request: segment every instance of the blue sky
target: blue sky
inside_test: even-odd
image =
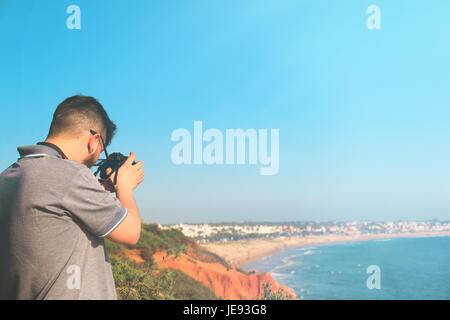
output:
[[[0,168],[7,168],[17,157],[16,146],[32,144],[45,139],[54,109],[66,97],[80,93],[98,98],[118,126],[118,132],[109,149],[126,153],[134,151],[145,164],[146,180],[135,192],[143,218],[149,222],[169,223],[184,222],[314,220],[369,220],[450,219],[450,26],[448,1],[276,0],[102,1],[58,1],[0,0],[0,87],[1,133]],[[193,131],[193,120],[202,120],[204,129],[280,129],[280,167],[277,176],[260,176],[259,165],[175,166],[169,155],[175,143],[169,140],[173,129],[184,128]],[[66,9],[71,3],[81,7],[81,30],[68,30]],[[366,8],[373,3],[381,8],[381,30],[368,30]]]

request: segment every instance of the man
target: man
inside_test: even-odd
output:
[[[117,182],[114,186],[116,197],[110,192],[105,190],[95,177],[90,169],[97,161],[100,154],[110,142],[117,128],[99,102],[92,97],[78,95],[66,99],[56,108],[47,139],[37,145],[18,147],[20,158],[0,175],[0,299],[117,299],[113,276],[104,245],[105,237],[115,242],[133,245],[137,243],[140,235],[140,215],[133,196],[133,191],[143,180],[144,173],[141,160],[133,165],[135,154],[131,153],[127,160],[120,168],[117,174]]]

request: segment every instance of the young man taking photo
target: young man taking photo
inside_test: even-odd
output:
[[[141,160],[133,165],[135,154],[131,154],[117,172],[117,181],[111,176],[108,188],[103,187],[95,177],[90,169],[98,161],[100,154],[109,144],[114,135],[116,127],[100,103],[92,97],[78,95],[65,99],[55,110],[47,139],[35,145],[18,147],[20,158],[0,175],[0,299],[117,299],[112,271],[105,248],[104,237],[119,243],[134,245],[138,242],[141,228],[140,216],[132,191],[143,181],[144,173]],[[104,189],[114,190],[115,195]]]

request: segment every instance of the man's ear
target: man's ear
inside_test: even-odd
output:
[[[98,139],[95,137],[98,135],[90,135],[90,137],[88,141],[88,153],[90,154],[95,153],[95,152],[99,146]]]

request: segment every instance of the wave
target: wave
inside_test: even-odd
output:
[[[317,253],[317,251],[313,249],[317,247],[311,247],[307,248],[303,248],[300,253],[295,253],[281,259],[282,263],[283,264],[274,267],[271,271],[271,272],[275,272],[286,271],[287,268],[303,264],[303,262],[296,259],[298,257],[311,255]],[[293,274],[292,271],[291,274]]]
[[[313,254],[319,252],[315,249],[318,247],[307,247],[305,248],[301,248],[300,250],[296,250],[296,252],[300,252],[301,253],[297,253],[290,255],[287,257],[288,259],[297,257],[302,256]]]
[[[300,247],[296,248],[297,250],[295,251],[303,251],[312,250],[317,248],[317,246],[311,246],[309,247]]]
[[[275,267],[271,270],[274,271],[279,271],[287,268],[299,264],[292,260],[285,260],[283,264]],[[282,260],[284,260],[283,258]]]
[[[276,281],[282,280],[288,278],[291,274],[284,273],[270,272],[270,273],[275,280]]]

